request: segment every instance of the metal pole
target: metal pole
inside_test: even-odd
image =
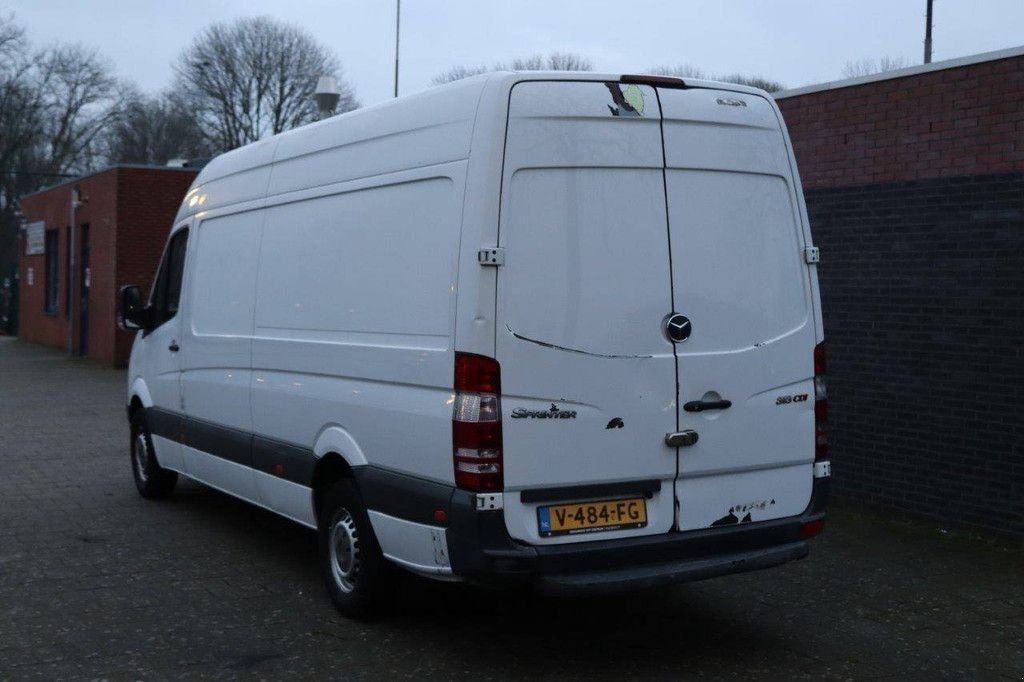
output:
[[[75,279],[74,275],[76,266],[75,249],[75,231],[76,211],[78,200],[78,190],[74,188],[71,190],[69,236],[67,241],[69,250],[68,257],[68,289],[68,299],[66,303],[68,314],[68,352],[71,357],[75,356],[74,336],[75,320],[74,307],[75,293]]]
[[[924,46],[924,63],[927,64],[931,63],[932,59],[932,34],[933,12],[933,0],[927,0],[926,7],[926,30]]]
[[[398,32],[401,26],[401,0],[395,0],[394,15],[394,96],[398,97]]]

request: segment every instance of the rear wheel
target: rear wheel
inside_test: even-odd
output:
[[[319,523],[321,564],[330,598],[337,609],[344,616],[359,619],[369,619],[379,612],[387,575],[387,563],[381,552],[364,506],[352,479],[342,479],[333,484],[325,494]]]
[[[157,460],[143,410],[138,408],[131,417],[131,458],[133,475],[138,492],[144,497],[150,499],[164,499],[171,495],[177,483],[177,473],[160,467]]]

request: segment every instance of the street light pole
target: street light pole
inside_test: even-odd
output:
[[[396,20],[395,43],[395,56],[394,79],[394,97],[398,98],[399,76],[399,48],[400,26],[400,12],[401,0],[396,0]]]
[[[927,64],[931,63],[932,59],[932,34],[933,12],[933,0],[927,0],[926,5],[926,30],[924,46],[924,63]]]

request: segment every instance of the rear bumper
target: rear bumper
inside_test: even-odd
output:
[[[645,588],[703,579],[729,574],[768,568],[806,557],[810,551],[804,540],[783,545],[742,552],[735,552],[720,556],[687,559],[611,569],[570,573],[540,574],[533,579],[537,588],[543,593],[557,595],[589,594]]]
[[[448,535],[449,555],[454,573],[470,581],[486,584],[527,583],[548,594],[601,593],[641,588],[702,579],[775,566],[808,556],[808,545],[801,535],[802,525],[823,518],[829,494],[829,478],[815,479],[811,502],[802,515],[779,520],[633,538],[548,546],[530,546],[515,541],[507,533],[501,511],[477,511],[473,506],[475,499],[472,494],[456,490],[451,499]]]

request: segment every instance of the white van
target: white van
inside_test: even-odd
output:
[[[220,156],[198,175],[175,221],[148,304],[135,286],[122,290],[122,325],[139,330],[131,356],[128,385],[133,471],[144,497],[166,497],[181,474],[318,530],[329,596],[345,615],[369,614],[394,566],[439,580],[529,584],[547,593],[597,592],[657,585],[773,566],[807,555],[807,540],[822,528],[830,467],[826,456],[823,336],[813,245],[793,153],[779,110],[765,92],[735,85],[657,77],[554,73],[493,73],[307,125]]]

